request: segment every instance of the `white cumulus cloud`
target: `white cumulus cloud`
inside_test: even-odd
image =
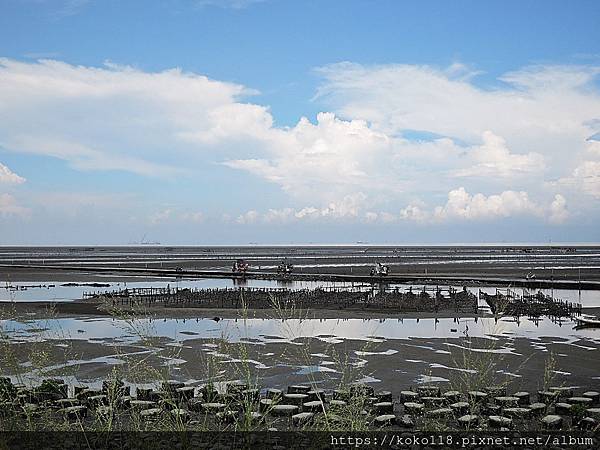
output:
[[[544,159],[542,155],[534,152],[525,154],[514,154],[510,152],[504,139],[490,131],[483,132],[483,144],[469,151],[469,155],[473,162],[473,166],[457,170],[455,175],[463,177],[467,176],[482,177],[494,176],[505,177],[511,177],[523,175],[527,175],[543,171],[544,167]]]
[[[463,187],[448,192],[448,200],[446,205],[435,207],[434,214],[435,219],[444,221],[450,219],[487,220],[502,217],[508,217],[518,215],[542,215],[543,211],[540,207],[530,200],[528,194],[522,191],[518,192],[508,190],[496,195],[486,196],[480,193],[472,195],[467,192]]]
[[[574,187],[595,198],[600,200],[600,161],[592,161],[588,160],[583,162],[574,169],[571,175],[560,179],[558,184]]]
[[[555,197],[550,206],[549,217],[549,222],[556,224],[560,224],[566,221],[569,217],[569,213],[567,209],[567,203],[565,198],[561,194],[556,194]]]
[[[422,208],[422,206],[410,204],[401,210],[399,217],[404,220],[419,222],[423,223],[428,221],[430,218],[430,213]]]
[[[204,148],[222,133],[244,136],[247,123],[269,122],[270,118],[257,118],[257,108],[241,103],[237,100],[254,92],[240,85],[212,80],[204,76],[173,69],[155,73],[145,72],[131,67],[108,64],[101,68],[76,66],[53,60],[26,63],[0,57],[0,145],[10,151],[32,153],[63,159],[77,169],[94,170],[120,170],[153,176],[167,175],[187,170],[189,160],[199,165],[197,151],[203,146],[190,144],[191,136],[204,135]]]
[[[259,220],[260,216],[259,212],[258,212],[254,210],[250,210],[240,215],[236,218],[236,222],[243,225],[246,224],[253,224],[257,222]]]
[[[0,163],[0,183],[13,184],[21,184],[25,182],[25,178],[22,177],[13,172],[6,166]]]
[[[258,92],[239,84],[220,81],[177,69],[154,72],[108,63],[100,67],[77,66],[58,61],[22,62],[4,58],[0,60],[0,146],[3,150],[63,159],[75,170],[120,170],[143,176],[202,179],[198,174],[218,170],[244,171],[268,182],[290,196],[290,207],[267,211],[266,199],[260,196],[249,212],[230,216],[241,223],[286,222],[308,218],[366,220],[372,222],[403,220],[425,223],[435,220],[499,218],[523,214],[543,217],[552,201],[561,212],[561,202],[544,188],[549,183],[560,187],[572,213],[595,209],[594,203],[572,202],[575,193],[562,190],[563,186],[600,198],[598,146],[590,137],[600,133],[600,94],[595,84],[600,68],[585,66],[531,66],[501,76],[494,87],[479,86],[477,73],[459,63],[446,68],[396,64],[371,66],[343,63],[318,69],[324,80],[315,99],[330,110],[318,114],[314,121],[302,117],[293,127],[278,127],[269,107],[247,101]],[[0,180],[18,184],[22,178],[0,165]],[[431,209],[428,205],[450,192],[448,204]],[[170,219],[193,221],[204,220],[172,211]],[[562,213],[555,213],[556,222],[562,222]],[[480,192],[500,192],[487,197]],[[458,176],[463,190],[456,189]]]
[[[323,202],[336,201],[365,187],[379,188],[392,175],[381,160],[390,160],[390,139],[382,133],[375,132],[362,120],[343,121],[329,113],[319,113],[316,124],[311,123],[308,119],[302,118],[295,127],[282,131],[273,130],[266,141],[265,158],[228,160],[225,164],[230,167],[245,170],[280,186],[285,191],[297,198],[308,199],[319,197]]]

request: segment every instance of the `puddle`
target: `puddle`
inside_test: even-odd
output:
[[[449,379],[437,376],[423,375],[421,375],[413,381],[419,384],[436,383],[449,382],[450,380]]]
[[[355,382],[359,384],[370,383],[377,383],[381,382],[381,380],[374,377],[370,376],[367,375],[355,381]]]
[[[320,365],[315,365],[311,366],[302,366],[299,370],[294,373],[297,375],[306,375],[314,373],[338,373],[340,372],[336,370],[326,366]]]
[[[359,356],[378,355],[392,355],[398,353],[398,351],[393,349],[388,349],[388,350],[380,352],[357,351],[355,351],[355,354]]]
[[[458,371],[473,374],[477,373],[477,370],[471,369],[460,368],[454,367],[450,367],[442,364],[436,363],[430,363],[429,366],[431,368],[442,369]]]
[[[510,377],[517,378],[522,378],[522,375],[513,373],[505,370],[503,369],[496,371],[496,373],[503,374]]]
[[[521,354],[514,352],[513,348],[506,347],[496,348],[481,348],[461,346],[462,345],[451,343],[447,343],[446,345],[462,349],[471,352],[481,353],[502,354],[508,354],[512,355],[523,356]]]

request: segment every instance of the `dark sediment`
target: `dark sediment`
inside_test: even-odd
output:
[[[257,246],[237,247],[48,247],[39,248],[15,247],[0,248],[0,275],[4,280],[39,281],[54,280],[77,281],[106,281],[106,275],[136,279],[154,279],[177,275],[177,270],[206,272],[211,271],[230,272],[232,263],[239,258],[245,258],[250,264],[250,270],[256,273],[273,272],[280,260],[286,258],[295,265],[294,274],[322,274],[367,276],[375,262],[380,261],[390,266],[391,276],[412,277],[449,277],[484,282],[488,278],[525,280],[527,275],[534,275],[537,280],[548,280],[553,283],[600,281],[600,252],[598,246],[447,246],[426,247],[372,246],[358,246],[261,247]],[[141,271],[127,274],[127,268]],[[105,268],[113,266],[116,270],[111,274],[111,270]],[[174,272],[166,275],[161,270]]]

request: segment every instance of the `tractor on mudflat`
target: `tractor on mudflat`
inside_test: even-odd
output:
[[[232,272],[234,273],[241,274],[245,274],[248,270],[250,266],[249,265],[245,260],[241,259],[237,259],[234,263],[232,267]]]
[[[284,260],[278,265],[277,269],[277,273],[281,275],[291,275],[293,271],[293,265],[290,263],[288,263]]]
[[[370,275],[373,276],[387,276],[389,272],[389,266],[383,264],[379,262],[377,262],[373,268],[371,270]]]

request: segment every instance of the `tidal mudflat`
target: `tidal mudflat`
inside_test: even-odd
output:
[[[269,387],[279,387],[291,380],[295,383],[310,382],[332,388],[342,381],[354,382],[361,380],[390,391],[399,392],[415,384],[433,382],[451,386],[467,374],[475,375],[482,360],[488,360],[498,367],[486,376],[516,388],[532,390],[541,388],[538,373],[543,373],[547,364],[553,364],[549,374],[557,383],[572,386],[592,386],[600,381],[596,359],[600,338],[596,330],[576,329],[573,321],[495,319],[490,317],[430,318],[330,319],[271,318],[187,319],[137,317],[128,319],[91,317],[3,320],[1,326],[18,363],[15,374],[3,369],[4,374],[31,380],[44,376],[57,376],[64,372],[74,379],[91,383],[102,380],[115,368],[119,370],[142,360],[160,372],[160,376],[183,381],[189,384],[202,384],[214,379],[224,381],[238,379],[243,370],[248,369],[256,380]],[[33,367],[29,359],[37,348],[44,349],[50,365],[42,369]],[[208,373],[210,363],[219,367],[218,373]],[[128,370],[123,370],[124,381],[135,384],[136,379],[127,380]]]
[[[319,413],[354,406],[366,426],[421,427],[423,420],[449,416],[448,427],[493,427],[510,424],[528,428],[554,427],[541,421],[552,414],[563,418],[560,427],[579,427],[595,421],[596,393],[600,388],[598,360],[600,329],[579,327],[574,317],[515,317],[493,314],[480,298],[473,311],[409,311],[349,309],[297,308],[290,304],[257,309],[247,304],[242,308],[147,307],[115,308],[102,301],[105,292],[146,287],[182,289],[240,288],[230,280],[170,278],[161,279],[89,273],[67,274],[46,269],[6,271],[0,306],[1,374],[18,402],[60,410],[67,421],[79,418],[58,406],[68,401],[91,417],[100,417],[108,406],[132,414],[127,402],[149,402],[149,420],[176,410],[193,423],[208,416],[230,426],[243,416],[243,401],[250,399],[252,413],[265,418],[259,427],[274,426],[284,428],[318,422]],[[297,290],[349,288],[343,283],[249,280],[240,287]],[[584,314],[596,314],[600,303],[597,291],[547,289],[543,294],[582,304]],[[185,259],[184,264],[206,263],[205,258],[225,268],[228,262],[222,253]],[[302,255],[304,259],[366,258],[360,255],[341,255],[332,250],[332,254]],[[475,296],[480,291],[492,294],[496,286],[453,286]],[[110,379],[119,386],[118,404],[110,403],[106,386]],[[65,383],[59,398],[44,395],[43,386]],[[260,263],[281,257],[281,249],[270,249],[276,257],[262,249]],[[144,249],[127,258],[149,260],[157,256]],[[436,288],[430,285],[394,286],[402,291]],[[354,289],[382,289],[380,280],[376,285],[350,286]],[[523,264],[539,264],[527,252]],[[98,264],[102,252],[94,252],[89,259]],[[100,295],[86,300],[81,297],[90,290]],[[181,260],[171,256],[165,257],[171,264],[182,264]],[[514,400],[517,392],[530,397]],[[589,250],[582,259],[596,257]],[[358,388],[360,403],[353,406]],[[281,422],[289,414],[295,420]]]

